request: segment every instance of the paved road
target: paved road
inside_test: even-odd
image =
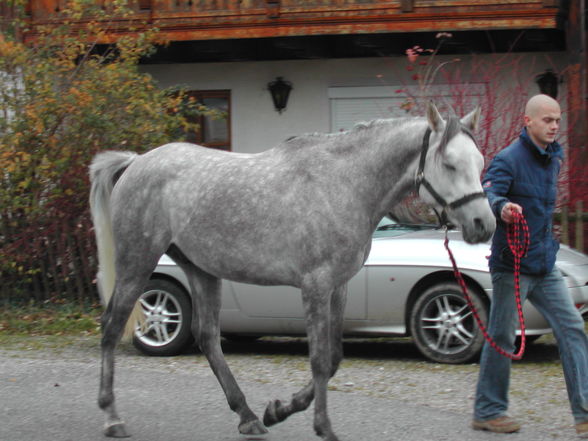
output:
[[[0,441],[92,441],[105,439],[101,433],[103,417],[96,405],[98,375],[96,362],[58,359],[32,359],[25,355],[16,357],[4,356],[0,359]],[[237,433],[237,417],[228,409],[220,388],[211,373],[166,372],[159,369],[128,367],[123,365],[117,370],[116,385],[119,411],[126,421],[135,441],[240,441],[247,439]],[[421,406],[414,406],[399,400],[376,398],[352,392],[330,391],[329,396],[332,422],[341,441],[427,441],[458,440],[519,441],[523,440],[554,441],[552,435],[525,427],[521,433],[507,436],[472,431],[469,427],[469,416]],[[270,429],[266,441],[318,441],[312,430],[312,413],[309,409]],[[288,398],[294,391],[291,386],[282,387],[256,382],[240,382],[253,410],[261,415],[269,398]],[[568,430],[559,440],[575,439],[573,433]]]

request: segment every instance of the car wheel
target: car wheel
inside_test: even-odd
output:
[[[410,321],[411,334],[417,347],[422,354],[431,360],[443,363],[466,363],[478,357],[484,343],[484,338],[458,284],[450,282],[433,285],[423,292],[417,299],[411,312]],[[487,323],[487,308],[480,295],[470,288],[469,293],[482,321]]]
[[[167,280],[157,279],[152,279],[148,283],[143,293],[138,300],[144,315],[145,321],[142,325],[137,324],[133,338],[133,345],[142,352],[148,355],[163,356],[177,355],[193,342],[191,330],[191,319],[192,309],[189,297],[185,290],[174,283]]]

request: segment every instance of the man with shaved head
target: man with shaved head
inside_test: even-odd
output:
[[[558,102],[549,96],[541,94],[532,97],[526,105],[522,133],[511,145],[504,149],[493,159],[483,180],[483,186],[497,221],[497,228],[493,238],[489,263],[493,289],[488,329],[490,335],[499,346],[510,352],[514,352],[516,328],[518,321],[514,291],[514,257],[507,242],[507,226],[515,220],[515,212],[523,215],[527,222],[530,234],[530,246],[521,260],[520,292],[522,301],[529,299],[550,324],[558,343],[568,395],[577,434],[588,439],[588,340],[584,331],[584,321],[575,306],[560,272],[554,264],[559,246],[552,233],[552,220],[556,199],[557,179],[563,157],[562,149],[555,139],[559,129],[561,112]],[[510,433],[520,430],[520,424],[507,414],[511,360],[495,351],[487,342],[482,352],[474,409],[473,429],[502,433]]]

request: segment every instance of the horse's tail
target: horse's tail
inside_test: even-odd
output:
[[[90,180],[91,184],[90,197],[90,206],[97,246],[98,262],[97,285],[102,304],[106,307],[113,295],[115,280],[115,247],[110,206],[110,200],[112,191],[116,182],[138,155],[132,152],[109,151],[96,154],[90,166]],[[142,320],[142,315],[139,309],[135,307],[125,329],[125,336],[130,337],[134,331],[134,325],[138,320]]]

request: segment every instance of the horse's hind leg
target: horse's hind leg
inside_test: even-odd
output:
[[[220,341],[220,324],[219,317],[221,305],[221,281],[217,278],[184,261],[181,265],[190,280],[191,288],[195,302],[193,325],[193,334],[219,382],[222,387],[230,408],[240,416],[239,432],[248,435],[256,435],[267,433],[267,430],[261,422],[248,406],[244,395],[237,383],[227,364],[222,351]]]
[[[137,299],[140,295],[142,289],[152,271],[145,271],[145,275],[141,277],[128,278],[117,278],[113,295],[102,318],[102,338],[101,343],[102,353],[101,376],[98,405],[106,414],[104,433],[106,436],[120,438],[129,437],[124,422],[120,419],[116,410],[113,388],[114,376],[114,354],[115,348],[122,336],[127,321]]]

